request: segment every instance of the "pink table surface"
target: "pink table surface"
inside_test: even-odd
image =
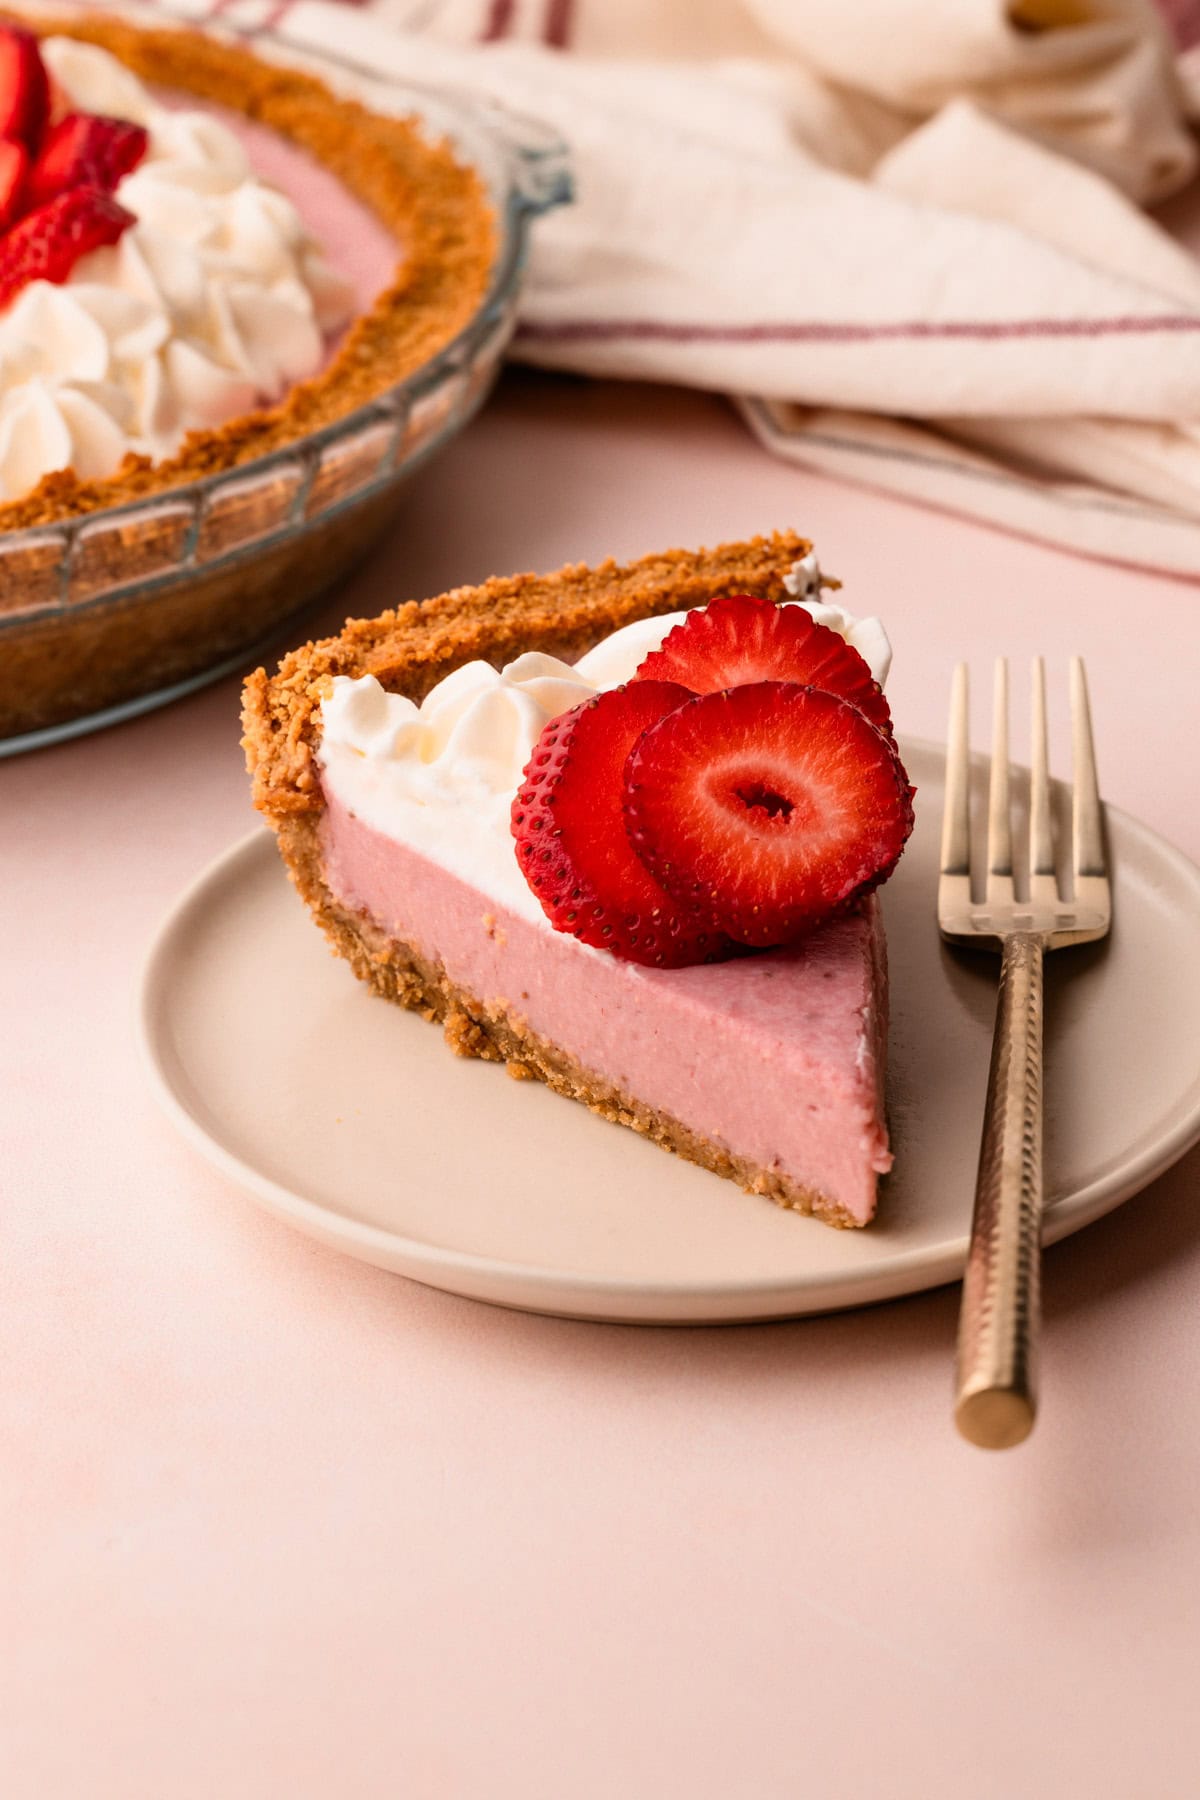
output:
[[[237,740],[237,682],[228,679],[165,712],[0,768],[4,861],[0,1419],[3,1522],[0,1783],[13,1800],[372,1796],[997,1796],[1193,1796],[1196,1791],[1200,1211],[1195,1154],[1133,1203],[1048,1254],[1043,1419],[1024,1450],[988,1457],[955,1439],[948,1406],[956,1295],[948,1290],[852,1314],[764,1327],[677,1331],[579,1325],[505,1313],[427,1290],[320,1248],[264,1215],[203,1164],[156,1113],[137,1062],[130,1013],[147,938],[182,885],[253,824]],[[885,613],[897,645],[892,704],[904,731],[939,736],[955,657],[1088,655],[1108,796],[1200,855],[1194,753],[1200,598],[1191,587],[1062,555],[773,463],[715,398],[513,374],[469,433],[405,492],[390,542],[325,610],[319,625],[501,571],[722,539],[792,523],[813,536],[856,607]]]

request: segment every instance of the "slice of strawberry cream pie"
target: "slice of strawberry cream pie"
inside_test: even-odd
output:
[[[863,1226],[875,1211],[877,1177],[891,1166],[882,1102],[887,1010],[885,941],[874,890],[893,870],[912,825],[911,789],[897,752],[882,684],[891,655],[882,626],[823,603],[811,547],[790,533],[766,540],[490,583],[347,626],[341,637],[294,652],[271,679],[261,670],[247,683],[245,740],[257,801],[276,831],[292,877],[337,950],[375,991],[442,1022],[454,1050],[504,1062],[757,1194],[841,1226]]]

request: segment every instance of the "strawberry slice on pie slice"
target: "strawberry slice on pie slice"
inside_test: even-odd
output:
[[[776,604],[747,594],[717,598],[669,631],[661,647],[641,662],[634,679],[677,682],[698,695],[763,681],[787,681],[815,687],[849,700],[874,724],[891,733],[891,716],[887,701],[864,658],[836,632],[814,620],[804,606]]]
[[[641,964],[670,968],[703,962],[728,952],[728,944],[701,908],[679,902],[663,889],[633,851],[622,817],[623,772],[631,750],[647,729],[690,698],[686,690],[668,683],[640,682],[603,693],[549,722],[535,747],[512,807],[512,827],[519,865],[553,927],[588,944]]]
[[[0,138],[19,142],[32,152],[37,152],[50,110],[49,82],[35,34],[14,25],[0,25]]]
[[[143,126],[128,121],[85,113],[69,113],[51,127],[34,163],[30,183],[30,206],[39,206],[67,189],[89,185],[109,192],[143,160],[148,144],[148,134]]]
[[[793,682],[762,681],[696,697],[651,725],[631,752],[625,776],[625,817],[631,845],[652,875],[681,904],[713,913],[723,931],[742,944],[763,947],[792,943],[890,875],[913,826],[912,789],[892,743],[850,701]]]

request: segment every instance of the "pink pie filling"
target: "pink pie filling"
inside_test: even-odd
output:
[[[892,1166],[881,1110],[885,1035],[885,941],[875,901],[789,949],[675,971],[651,970],[584,948],[575,939],[518,916],[403,844],[372,830],[328,793],[322,830],[325,880],[344,907],[368,913],[385,930],[443,967],[449,980],[483,1003],[498,1004],[602,1080],[731,1152],[825,1196],[862,1224],[874,1211],[877,1174]]]

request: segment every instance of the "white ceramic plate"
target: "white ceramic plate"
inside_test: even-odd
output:
[[[288,882],[269,833],[254,833],[205,872],[167,918],[145,968],[141,1016],[145,1050],[158,1094],[179,1127],[208,1158],[268,1209],[336,1248],[435,1286],[491,1302],[579,1317],[662,1323],[762,1319],[868,1303],[952,1280],[964,1263],[994,1004],[996,961],[943,949],[932,919],[944,753],[929,743],[903,745],[919,794],[917,831],[884,897],[893,976],[889,1107],[897,1162],[882,1191],[879,1220],[864,1232],[841,1231],[775,1208],[532,1083],[512,1081],[501,1067],[451,1056],[435,1026],[373,998],[329,952]],[[1116,924],[1108,944],[1054,955],[1048,965],[1047,1123],[1048,1241],[1084,1226],[1138,1190],[1200,1138],[1200,870],[1143,825],[1110,810],[1109,835],[1116,880]]]

